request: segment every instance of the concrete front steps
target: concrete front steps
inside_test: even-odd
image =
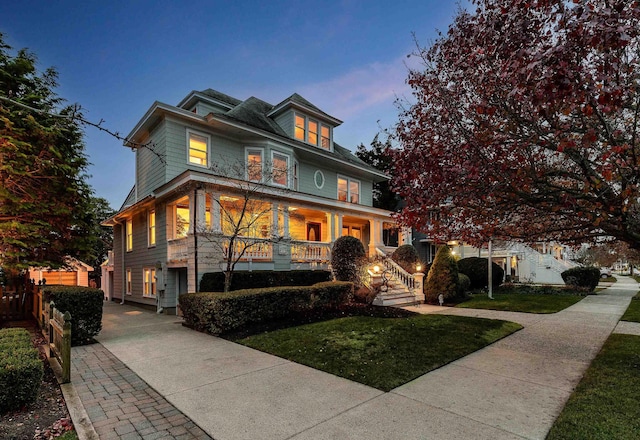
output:
[[[399,283],[392,284],[396,280],[389,280],[389,287],[387,291],[379,293],[373,301],[373,305],[386,306],[395,306],[414,305],[423,303],[425,298],[423,294],[414,295],[406,287]]]

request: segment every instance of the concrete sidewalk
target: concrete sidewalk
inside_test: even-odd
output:
[[[521,323],[524,329],[488,347],[423,376],[387,393],[214,337],[189,330],[176,317],[162,316],[128,306],[105,304],[103,327],[96,350],[104,348],[132,374],[150,387],[150,399],[166,399],[166,404],[147,401],[147,413],[158,404],[185,429],[176,429],[173,437],[168,426],[161,433],[152,433],[142,419],[135,420],[149,431],[125,428],[120,438],[205,438],[192,422],[215,439],[426,439],[543,439],[585,370],[614,328],[639,286],[631,278],[621,277],[617,284],[595,296],[590,296],[564,311],[551,315],[540,315],[420,306],[416,310],[422,313],[446,313],[506,319]],[[107,377],[112,367],[106,364],[101,367]],[[79,393],[86,406],[97,402],[86,403],[88,396]],[[75,347],[73,357],[83,354]],[[90,419],[94,422],[95,415],[88,411]],[[138,404],[129,396],[134,407]]]

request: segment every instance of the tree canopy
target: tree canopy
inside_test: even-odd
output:
[[[408,81],[415,101],[401,113],[396,135],[401,147],[394,158],[392,186],[407,202],[398,219],[441,239],[460,238],[477,244],[491,237],[531,241],[552,239],[577,242],[608,235],[640,248],[640,138],[640,2],[625,0],[531,0],[473,0],[475,12],[459,11],[447,33],[441,35],[427,48],[418,47],[415,54],[422,60],[421,68],[410,70]]]
[[[370,145],[370,150],[363,144],[358,145],[355,154],[359,159],[385,173],[391,172],[393,157],[390,153],[392,150],[390,137],[384,143],[379,140],[378,134],[376,134]],[[390,189],[389,181],[378,182],[373,184],[373,206],[392,211],[396,210],[400,201],[399,197]]]
[[[94,245],[86,233],[94,227],[91,223],[94,219],[88,212],[92,190],[85,181],[88,163],[84,151],[83,134],[74,117],[65,117],[74,110],[63,106],[64,101],[55,93],[57,73],[52,67],[40,73],[36,67],[36,56],[23,49],[13,55],[0,33],[0,267],[19,269],[34,265],[60,266],[65,255],[81,257],[81,253]]]

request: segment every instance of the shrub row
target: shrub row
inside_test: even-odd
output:
[[[349,301],[353,294],[353,284],[349,282],[324,282],[309,286],[276,287],[268,288],[240,290],[226,293],[218,292],[211,292],[189,293],[178,297],[183,314],[185,325],[194,329],[212,334],[221,334],[250,324],[275,319],[283,318],[290,314],[312,309],[336,307]]]
[[[315,271],[307,270],[299,270],[297,271],[234,271],[231,284],[231,290],[236,290],[282,286],[306,286],[315,284],[321,282],[331,281],[332,277],[331,272],[320,270]],[[222,292],[224,289],[224,272],[204,273],[200,283],[200,292]]]
[[[599,269],[595,267],[574,267],[561,273],[562,278],[566,285],[578,287],[586,288],[590,291],[593,291],[599,283],[601,274]]]
[[[102,325],[102,317],[104,293],[100,289],[77,286],[44,286],[43,290],[45,301],[49,302],[54,301],[57,309],[64,313],[68,311],[71,315],[71,332],[72,346],[84,345],[93,342],[93,338],[100,332]]]
[[[33,346],[29,332],[21,328],[0,330],[0,413],[4,413],[35,401],[41,384],[44,372],[43,364],[38,355],[38,351]]]
[[[473,257],[469,257],[458,260],[458,266],[459,272],[468,276],[471,284],[470,289],[481,289],[488,286],[488,258]],[[504,269],[494,262],[492,264],[492,287],[496,287],[500,285],[504,277]]]

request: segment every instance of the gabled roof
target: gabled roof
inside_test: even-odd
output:
[[[229,117],[257,128],[283,136],[287,136],[283,129],[272,119],[266,116],[266,113],[272,109],[272,105],[254,97],[250,97],[225,114]]]
[[[335,126],[340,125],[342,121],[326,113],[297,93],[295,93],[290,96],[273,107],[273,109],[266,116],[272,117],[276,116],[290,107],[298,108],[306,111],[320,118],[332,123]]]
[[[221,101],[235,107],[236,106],[242,103],[242,101],[238,99],[225,94],[213,89],[209,88],[199,92],[202,94],[212,98],[216,100]]]

